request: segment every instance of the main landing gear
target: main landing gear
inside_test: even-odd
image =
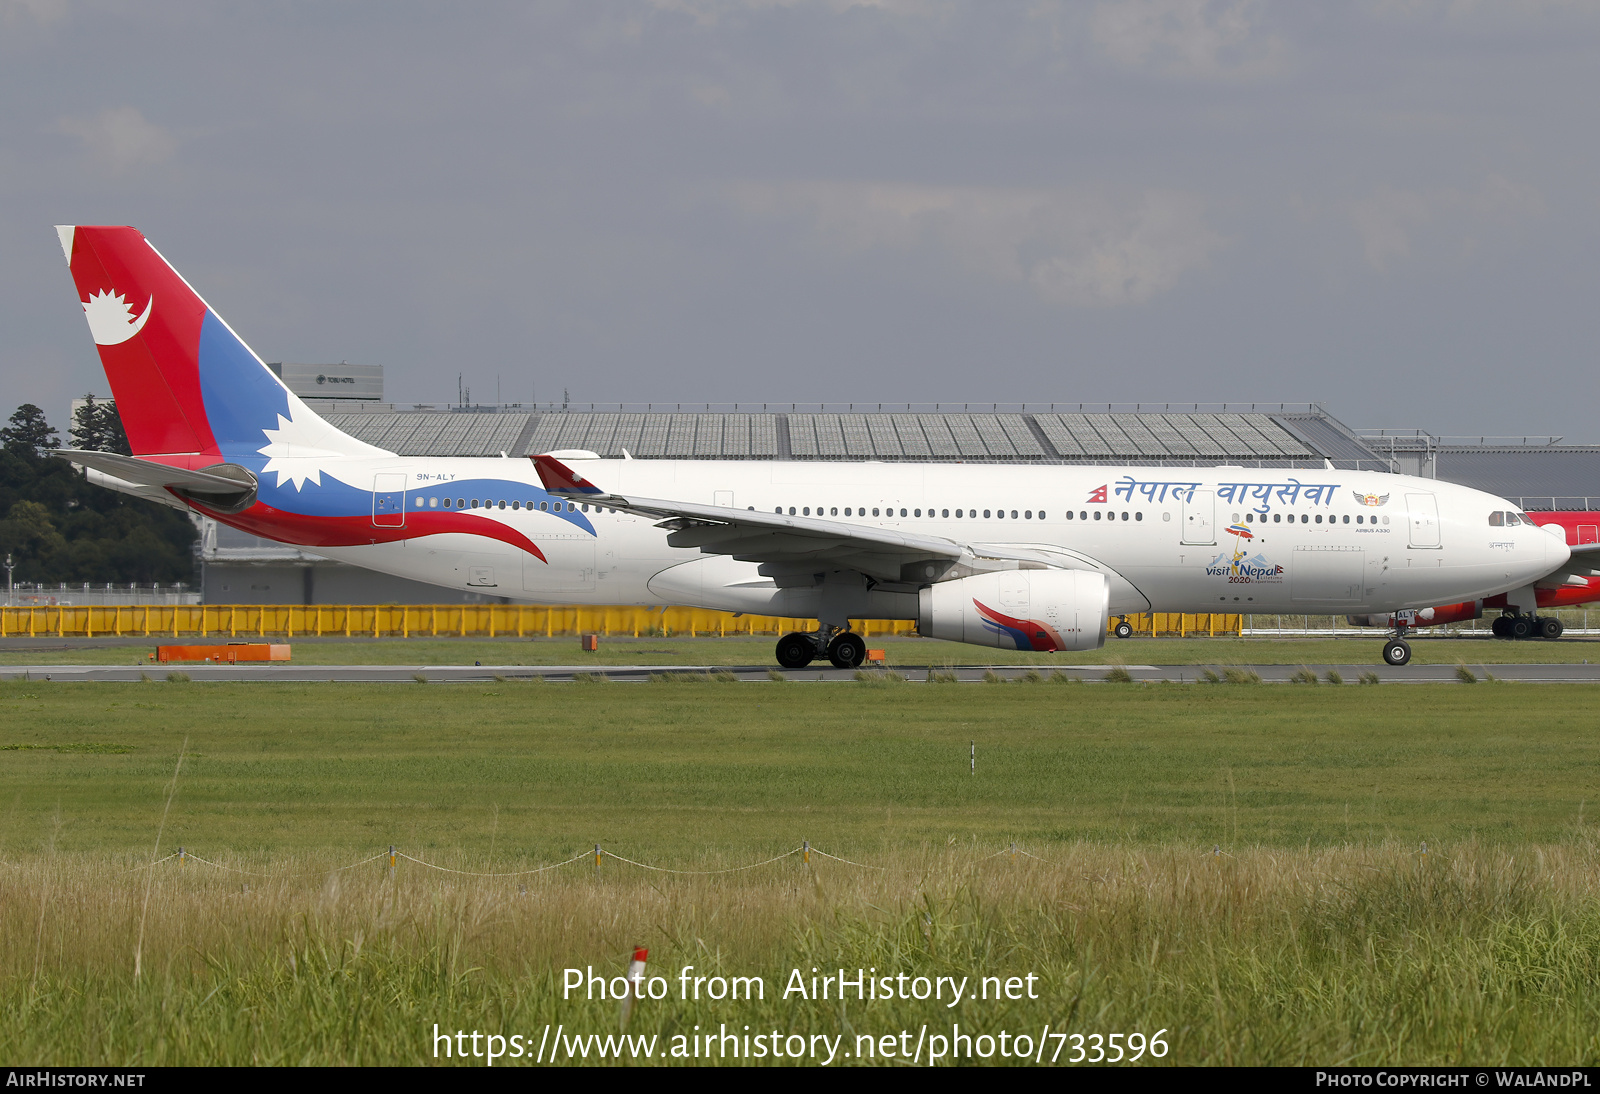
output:
[[[1560,637],[1565,629],[1559,618],[1509,614],[1496,618],[1491,625],[1491,631],[1496,637],[1516,639],[1527,639],[1531,638],[1554,639]]]
[[[866,642],[854,632],[828,629],[814,633],[794,632],[783,636],[778,642],[775,651],[777,661],[784,669],[803,669],[814,660],[824,656],[837,668],[847,669],[859,667],[866,659]]]

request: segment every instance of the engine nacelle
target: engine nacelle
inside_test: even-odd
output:
[[[1007,570],[934,584],[920,590],[918,628],[923,636],[994,647],[1045,652],[1094,650],[1105,645],[1110,589],[1108,578],[1099,572],[1083,570]]]
[[[1401,621],[1408,627],[1425,627],[1479,619],[1483,614],[1483,602],[1479,600],[1446,605],[1396,613],[1346,616],[1351,626],[1392,629]]]

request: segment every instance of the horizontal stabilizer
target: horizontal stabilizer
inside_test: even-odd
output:
[[[226,473],[217,473],[215,469],[193,470],[169,466],[133,457],[99,451],[62,449],[51,454],[76,464],[93,468],[129,483],[141,486],[164,487],[206,494],[231,494],[255,488],[253,479],[244,469],[228,465]]]

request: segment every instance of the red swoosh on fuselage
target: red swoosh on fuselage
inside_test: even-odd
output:
[[[539,547],[525,536],[497,521],[465,513],[422,512],[406,514],[407,525],[403,527],[376,526],[368,516],[308,516],[280,510],[261,502],[240,513],[223,514],[190,502],[196,510],[233,528],[266,538],[307,547],[327,546],[332,547],[384,543],[444,533],[461,533],[494,539],[528,552],[548,564],[548,560]]]

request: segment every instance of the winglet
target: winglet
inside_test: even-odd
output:
[[[605,493],[581,475],[550,455],[541,454],[530,456],[544,487],[550,494],[563,495],[597,495]]]

